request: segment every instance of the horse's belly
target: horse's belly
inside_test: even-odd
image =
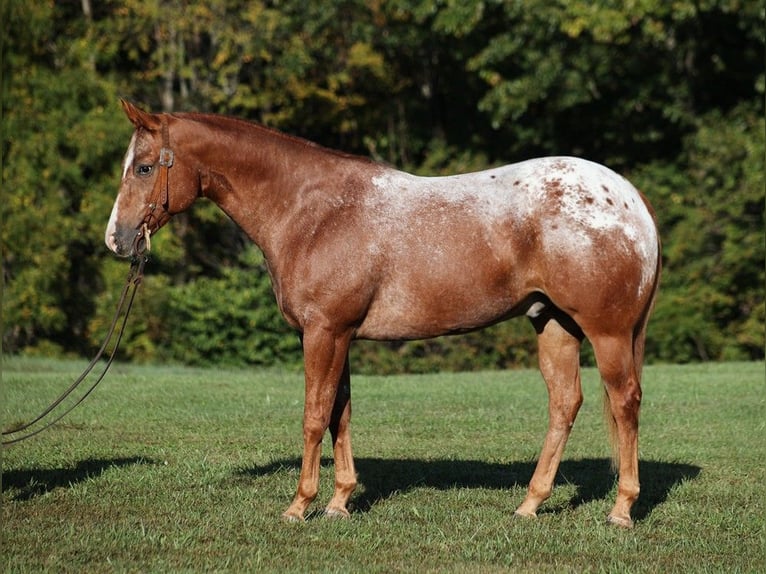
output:
[[[445,309],[417,303],[413,306],[390,306],[384,310],[371,312],[355,332],[356,338],[378,340],[407,340],[431,338],[449,334],[469,332],[495,323],[508,315],[512,305],[499,306],[488,310],[485,304],[482,308],[468,307]]]
[[[400,277],[392,277],[380,286],[366,313],[364,320],[355,333],[360,338],[388,340],[395,339],[417,339],[470,331],[489,325],[509,316],[522,297],[508,277],[508,269],[468,266],[456,262],[453,266],[413,265],[413,272]]]

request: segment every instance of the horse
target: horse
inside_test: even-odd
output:
[[[642,194],[622,176],[599,164],[572,157],[544,157],[468,174],[438,177],[415,176],[372,160],[332,150],[257,124],[226,116],[194,113],[149,113],[122,99],[122,106],[134,129],[122,166],[122,179],[104,237],[107,247],[121,257],[135,256],[149,247],[150,239],[172,216],[189,208],[198,198],[207,198],[227,214],[262,251],[280,312],[302,340],[305,386],[302,463],[296,493],[282,517],[301,522],[318,493],[321,443],[328,428],[332,439],[335,476],[334,491],[324,513],[331,517],[349,518],[348,502],[357,484],[350,438],[351,398],[348,351],[352,340],[413,340],[471,331],[517,316],[527,315],[537,334],[539,366],[549,394],[549,427],[525,497],[514,514],[532,518],[552,492],[555,476],[582,400],[579,352],[584,337],[591,342],[604,390],[604,404],[618,481],[615,505],[606,518],[609,524],[632,528],[631,508],[639,494],[638,463],[638,431],[642,369],[647,323],[657,295],[661,268],[660,243],[653,210]]]

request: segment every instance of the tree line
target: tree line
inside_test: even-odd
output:
[[[7,0],[2,6],[2,191],[3,349],[9,353],[87,355],[99,346],[127,271],[127,264],[110,256],[103,244],[103,233],[120,179],[120,164],[132,131],[118,104],[122,96],[155,111],[198,111],[227,114],[259,122],[337,149],[368,156],[415,173],[433,175],[466,172],[543,155],[576,155],[606,164],[627,177],[648,196],[656,210],[663,243],[664,277],[647,344],[648,361],[763,359],[766,285],[764,231],[764,4],[731,0],[556,1],[450,0],[208,0],[40,1]],[[131,360],[243,365],[299,365],[300,342],[279,317],[261,255],[212,204],[200,201],[190,212],[176,217],[153,241],[152,259],[121,353]],[[352,359],[356,371],[380,372],[504,368],[535,363],[535,335],[525,320],[515,320],[469,335],[427,341],[354,345]]]

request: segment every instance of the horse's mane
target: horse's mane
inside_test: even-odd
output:
[[[273,128],[252,121],[230,116],[194,112],[172,113],[172,117],[197,122],[209,126],[217,127],[228,131],[235,130],[245,133],[258,133],[273,137],[288,143],[347,159],[353,159],[373,163],[374,161],[366,157],[348,153],[323,146],[307,139],[291,135]]]

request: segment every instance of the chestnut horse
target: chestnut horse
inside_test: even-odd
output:
[[[659,239],[651,207],[627,180],[601,165],[570,157],[539,158],[477,173],[445,177],[417,177],[365,159],[336,152],[258,125],[226,117],[190,113],[151,114],[123,101],[124,110],[135,128],[124,162],[120,189],[104,236],[108,248],[120,256],[132,256],[149,246],[149,238],[175,214],[187,210],[198,197],[209,198],[234,220],[263,252],[279,309],[302,339],[305,369],[304,448],[297,494],[283,515],[287,520],[301,520],[318,491],[321,442],[329,427],[334,450],[335,486],[326,515],[348,517],[347,503],[357,483],[350,439],[350,379],[348,352],[352,339],[395,340],[419,339],[474,330],[515,316],[528,315],[538,335],[539,364],[549,392],[549,428],[527,494],[515,514],[532,517],[550,494],[566,442],[582,400],[578,354],[584,336],[591,341],[605,389],[605,403],[619,475],[616,502],[607,521],[630,528],[630,510],[639,493],[637,445],[641,371],[647,322],[657,292],[660,272]]]

